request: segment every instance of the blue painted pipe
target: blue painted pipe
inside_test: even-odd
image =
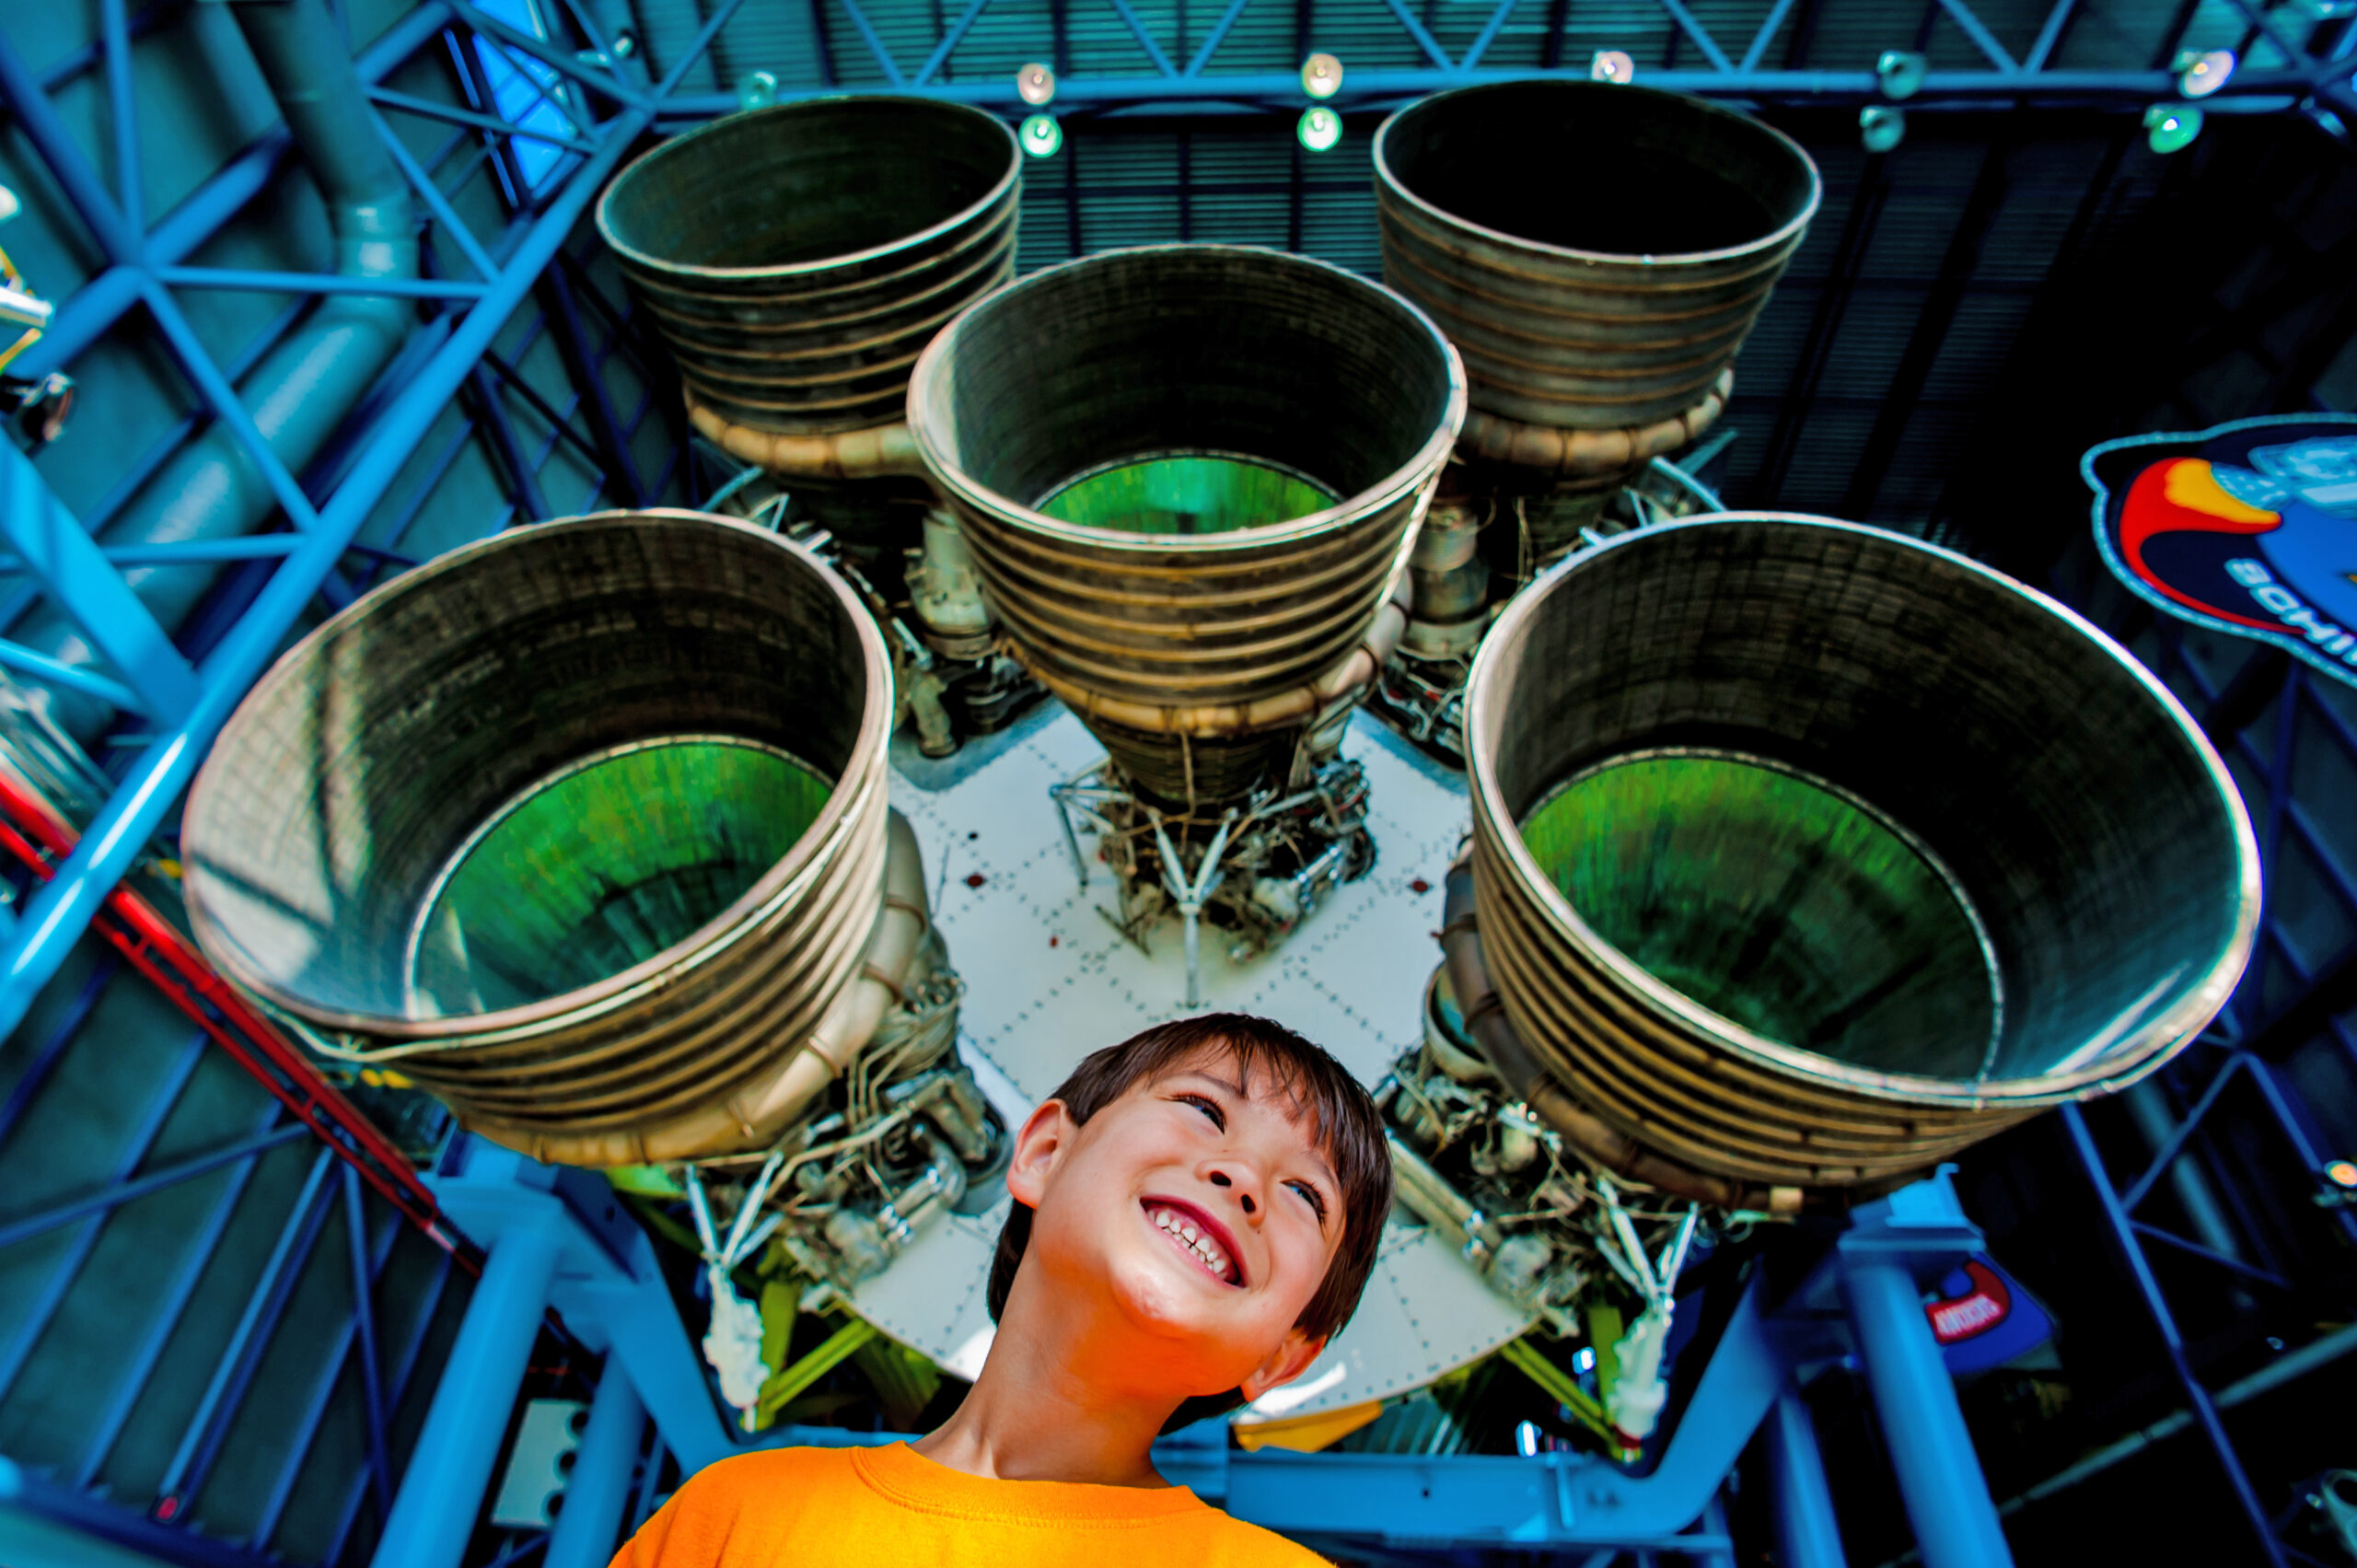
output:
[[[591,1405],[586,1431],[576,1451],[556,1522],[544,1555],[542,1568],[605,1568],[616,1551],[623,1510],[631,1495],[630,1482],[644,1429],[645,1412],[619,1356],[610,1356]]]
[[[1917,1282],[1904,1262],[1874,1256],[1845,1259],[1843,1281],[1849,1313],[1886,1443],[1926,1568],[2011,1568],[2013,1559],[1955,1393],[1954,1386],[1930,1327]]]
[[[1818,1441],[1808,1408],[1796,1391],[1789,1388],[1781,1394],[1766,1421],[1767,1466],[1774,1509],[1780,1568],[1846,1568],[1846,1559]]]
[[[520,1214],[505,1226],[493,1245],[445,1367],[372,1562],[374,1568],[457,1568],[472,1531],[548,1301],[563,1236],[561,1212],[552,1199],[543,1212]]]

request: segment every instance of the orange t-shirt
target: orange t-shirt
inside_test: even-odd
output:
[[[831,1568],[837,1565],[922,1565],[925,1568],[1155,1568],[1164,1564],[1207,1568],[1322,1568],[1325,1560],[1276,1534],[1229,1517],[1181,1487],[1155,1490],[1078,1483],[985,1479],[948,1469],[896,1444],[879,1447],[782,1449],[732,1457],[692,1476],[617,1554],[611,1568]]]

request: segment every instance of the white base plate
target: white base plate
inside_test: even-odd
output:
[[[958,1045],[1002,1116],[1017,1124],[1090,1051],[1187,1012],[1180,929],[1174,918],[1147,934],[1152,956],[1138,952],[1097,911],[1117,901],[1109,872],[1092,860],[1089,887],[1079,887],[1048,789],[1104,755],[1074,715],[1054,704],[1007,736],[979,743],[980,765],[911,763],[892,780],[892,802],[910,820],[923,847],[935,919],[966,988]],[[1206,1009],[1249,1012],[1275,1018],[1326,1048],[1372,1087],[1420,1033],[1422,988],[1437,961],[1443,880],[1468,821],[1463,783],[1363,714],[1354,717],[1345,749],[1367,772],[1376,866],[1359,882],[1342,887],[1279,949],[1233,964],[1216,929],[1204,932],[1201,974]],[[1299,1381],[1267,1396],[1238,1419],[1300,1416],[1402,1393],[1482,1355],[1525,1331],[1532,1322],[1421,1227],[1387,1226],[1380,1260],[1356,1317]],[[856,1309],[883,1330],[967,1378],[978,1371],[991,1335],[983,1286],[1006,1204],[985,1214],[929,1223],[890,1269],[855,1292]],[[910,776],[955,779],[929,790]]]

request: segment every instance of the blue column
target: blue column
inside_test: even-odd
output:
[[[1920,1289],[1908,1263],[1894,1258],[1869,1255],[1846,1258],[1842,1277],[1849,1313],[1885,1438],[1926,1568],[2009,1568],[2013,1561],[1946,1368],[1926,1317]]]
[[[584,1314],[600,1323],[610,1341],[607,1379],[625,1374],[684,1477],[735,1452],[735,1445],[714,1405],[702,1357],[684,1330],[647,1240],[642,1236],[633,1241],[629,1260],[636,1277],[615,1271],[607,1278],[576,1285],[563,1310],[571,1318],[576,1298]]]
[[[610,1355],[595,1393],[586,1430],[579,1446],[543,1561],[543,1568],[605,1568],[618,1547],[617,1537],[645,1424],[644,1410],[619,1357]]]
[[[1822,1458],[1810,1412],[1796,1391],[1789,1388],[1780,1395],[1765,1423],[1768,1472],[1774,1501],[1779,1561],[1782,1568],[1846,1568],[1846,1561]]]
[[[493,1247],[444,1372],[372,1563],[374,1568],[457,1568],[472,1530],[547,1304],[563,1236],[561,1209],[552,1201],[545,1213],[518,1216],[505,1227]]]

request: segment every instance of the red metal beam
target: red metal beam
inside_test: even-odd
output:
[[[407,1160],[362,1112],[330,1085],[296,1044],[226,982],[155,906],[127,886],[117,886],[92,923],[93,929],[375,1190],[470,1274],[481,1274],[482,1250],[446,1222],[432,1193]],[[0,848],[24,865],[38,880],[46,881],[73,849],[78,835],[45,800],[0,770]]]

